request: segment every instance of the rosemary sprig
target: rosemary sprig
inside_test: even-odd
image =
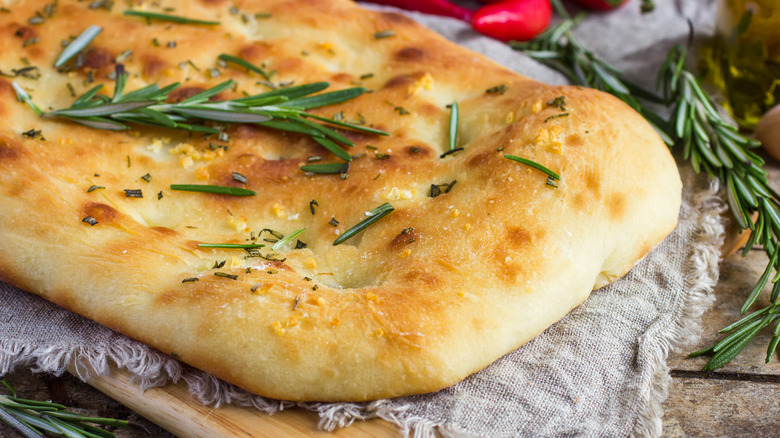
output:
[[[211,21],[194,19],[178,16],[166,14],[142,11],[134,10],[126,10],[122,13],[127,16],[135,16],[149,19],[153,19],[184,24],[218,25],[221,23],[218,21]]]
[[[760,142],[742,136],[737,129],[720,115],[692,72],[686,68],[687,49],[682,46],[675,46],[670,52],[659,74],[658,81],[667,99],[673,103],[671,130],[677,144],[683,146],[683,156],[697,173],[703,171],[718,179],[725,185],[728,204],[733,217],[741,230],[750,229],[751,235],[742,252],[745,257],[756,244],[762,245],[769,258],[766,268],[749,293],[740,311],[743,315],[752,307],[761,292],[767,284],[772,283],[771,304],[743,319],[722,329],[720,333],[732,333],[711,347],[692,353],[692,357],[709,353],[712,357],[703,370],[713,370],[724,366],[739,354],[763,328],[775,324],[774,332],[767,349],[766,363],[770,360],[780,342],[780,300],[780,247],[778,240],[780,233],[780,196],[769,185],[763,159],[751,150],[760,147]],[[754,213],[758,218],[752,220]]]
[[[67,411],[65,406],[53,402],[32,400],[18,397],[16,392],[5,380],[0,381],[9,390],[12,395],[0,395],[0,418],[28,438],[43,438],[45,434],[49,434],[74,438],[114,438],[113,433],[95,426],[99,425],[124,428],[133,427],[129,421],[98,417],[88,417]]]
[[[337,238],[333,243],[334,247],[353,237],[361,231],[388,214],[394,210],[394,207],[389,203],[385,203],[367,213],[369,216],[361,221],[357,224],[346,231]]]
[[[104,86],[97,85],[76,99],[70,107],[44,112],[34,104],[27,93],[15,83],[14,88],[20,101],[25,102],[33,111],[45,118],[58,118],[73,121],[96,129],[115,130],[128,130],[130,124],[146,125],[155,127],[217,134],[221,131],[208,122],[257,124],[272,129],[301,133],[308,136],[343,160],[352,161],[351,157],[339,144],[354,146],[353,142],[344,135],[326,125],[377,135],[389,135],[387,132],[361,125],[331,120],[306,111],[339,103],[356,98],[367,91],[359,87],[319,93],[329,87],[329,83],[321,82],[280,89],[245,97],[215,102],[209,101],[213,97],[233,87],[234,81],[228,80],[179,102],[166,103],[170,94],[181,85],[176,83],[160,88],[155,84],[125,93],[126,74],[121,63],[117,66],[114,91],[111,97],[99,93]]]
[[[713,358],[705,365],[704,370],[713,370],[724,366],[741,352],[763,328],[775,324],[772,338],[767,349],[766,362],[770,360],[780,342],[780,255],[780,196],[769,185],[763,159],[751,150],[760,146],[760,142],[741,136],[736,127],[721,116],[693,73],[686,67],[687,49],[679,45],[673,48],[659,71],[657,86],[662,92],[662,96],[658,96],[626,80],[622,73],[586,49],[571,32],[581,16],[572,19],[565,14],[566,19],[531,42],[510,44],[515,48],[567,75],[573,82],[611,93],[636,109],[654,126],[665,143],[671,147],[682,147],[682,158],[688,161],[695,172],[704,172],[720,180],[726,189],[729,208],[740,229],[751,229],[751,235],[742,252],[743,257],[756,245],[762,245],[770,259],[766,268],[748,295],[741,309],[743,314],[750,310],[760,293],[768,283],[772,283],[771,304],[724,328],[719,333],[730,333],[726,338],[708,348],[692,353],[691,356],[710,354]],[[667,121],[649,109],[643,102],[662,103],[671,109],[671,121]]]

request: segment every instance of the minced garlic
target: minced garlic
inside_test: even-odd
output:
[[[429,73],[425,73],[422,77],[409,86],[407,90],[407,95],[412,96],[416,94],[423,89],[428,90],[433,90],[434,81],[432,75]]]

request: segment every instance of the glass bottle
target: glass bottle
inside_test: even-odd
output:
[[[753,129],[763,113],[780,102],[780,0],[719,0],[718,21],[711,68],[715,85],[721,88],[726,98],[725,104],[742,128]]]

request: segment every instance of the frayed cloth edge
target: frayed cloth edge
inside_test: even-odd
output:
[[[707,178],[705,190],[694,190],[691,196],[691,203],[696,219],[692,249],[684,285],[685,298],[680,311],[676,316],[673,328],[666,333],[654,344],[656,348],[649,352],[652,380],[648,391],[643,394],[644,408],[639,410],[631,435],[638,437],[660,437],[663,429],[663,404],[668,396],[668,389],[671,382],[670,371],[667,361],[670,351],[690,345],[701,337],[701,317],[712,305],[715,299],[713,291],[719,277],[720,249],[723,243],[725,232],[722,216],[727,207],[720,193],[721,189],[718,179]],[[698,187],[696,177],[688,168],[688,174],[684,186]]]

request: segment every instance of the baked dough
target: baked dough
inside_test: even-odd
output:
[[[143,3],[141,9],[221,22],[218,26],[178,24],[121,15],[125,4],[90,9],[90,2],[61,1],[53,9],[44,2],[17,2],[0,13],[0,140],[0,278],[260,395],[288,400],[357,401],[429,392],[454,384],[529,340],[569,312],[594,290],[622,276],[676,226],[682,186],[673,159],[652,128],[634,111],[610,95],[579,87],[547,86],[520,76],[449,42],[405,17],[394,13],[365,11],[347,0],[165,1],[159,6]],[[227,99],[269,90],[257,74],[216,64],[220,53],[232,54],[274,72],[274,84],[330,82],[332,90],[361,85],[373,91],[347,102],[313,111],[328,118],[338,113],[391,133],[388,137],[344,131],[355,143],[349,176],[307,174],[299,169],[314,155],[335,163],[339,160],[306,136],[249,125],[231,125],[227,142],[174,130],[143,128],[119,132],[97,130],[66,121],[41,119],[15,97],[12,80],[26,89],[41,108],[64,108],[95,83],[104,83],[110,93],[117,56],[123,55],[130,91],[151,84],[182,82],[181,97],[231,78],[239,85],[219,96]],[[199,248],[200,242],[243,243],[269,238],[268,228],[287,235],[301,228],[305,249],[289,244],[267,260],[239,250]],[[52,67],[62,48],[61,41],[80,34],[91,23],[105,28],[87,50],[83,68],[65,74]],[[250,188],[258,195],[243,197],[172,191],[170,184],[209,184]],[[345,243],[332,245],[338,236],[386,201],[396,209]],[[440,157],[448,148],[449,108],[454,101],[460,103],[460,152]],[[563,177],[554,189],[542,172],[503,157],[505,153],[525,157],[552,169]],[[431,186],[455,182],[451,189],[431,198]],[[126,197],[125,189],[142,190],[143,198]],[[232,179],[232,171],[246,176],[246,185]],[[98,222],[93,226],[81,220],[89,215]]]

